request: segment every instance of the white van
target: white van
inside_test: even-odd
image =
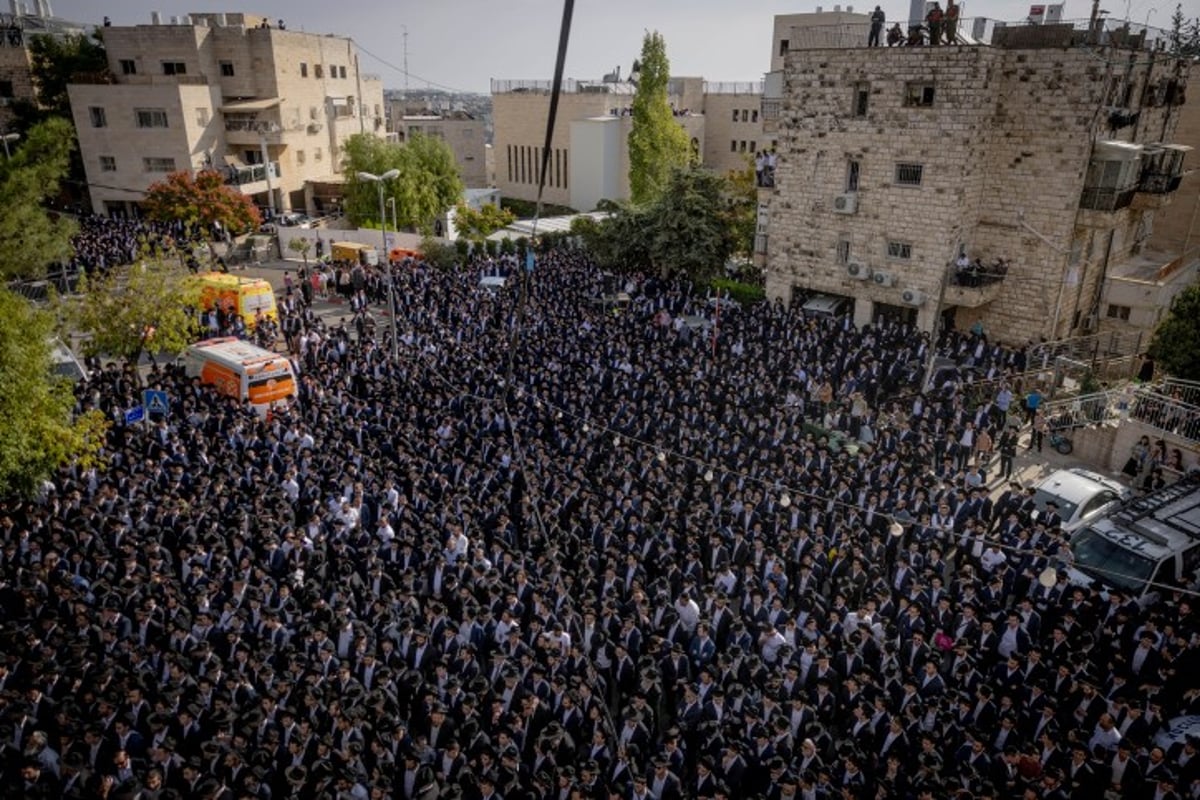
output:
[[[183,356],[186,373],[189,377],[199,378],[202,384],[210,385],[218,392],[241,401],[249,400],[259,414],[265,416],[275,403],[286,402],[297,394],[295,376],[288,357],[233,337],[223,337],[199,342],[188,347]]]
[[[75,355],[69,347],[58,338],[54,337],[48,341],[51,348],[51,371],[53,375],[65,378],[72,382],[79,382],[87,379],[89,375],[88,371]]]

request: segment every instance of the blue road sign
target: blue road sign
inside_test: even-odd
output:
[[[144,390],[143,395],[143,403],[148,413],[161,415],[165,416],[169,414],[169,398],[167,392],[159,390]]]
[[[127,410],[125,413],[124,418],[125,424],[130,425],[138,423],[144,419],[145,413],[144,407],[140,405]]]

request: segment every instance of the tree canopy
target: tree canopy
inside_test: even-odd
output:
[[[261,223],[261,215],[249,198],[236,189],[226,185],[220,173],[206,169],[194,175],[186,171],[175,172],[149,187],[143,204],[143,211],[149,219],[165,222],[179,221],[192,230],[206,237],[210,235],[215,223],[235,234],[255,230]]]
[[[201,333],[197,311],[200,294],[199,286],[185,269],[174,260],[155,253],[136,264],[113,269],[103,276],[89,282],[81,291],[83,296],[76,310],[76,323],[81,332],[91,335],[85,347],[89,355],[103,355],[124,359],[135,366],[144,352],[175,355],[183,351]]]
[[[1185,17],[1181,3],[1178,3],[1171,17],[1171,28],[1169,34],[1170,49],[1173,55],[1195,57],[1200,56],[1200,16],[1189,18]]]
[[[0,162],[0,278],[28,278],[44,274],[47,264],[68,259],[71,254],[71,237],[77,228],[71,219],[47,212],[45,201],[56,192],[69,167],[71,153],[75,146],[74,129],[69,121],[54,117],[29,129],[9,158]]]
[[[454,223],[460,235],[471,240],[480,240],[485,238],[496,231],[506,227],[516,219],[516,215],[511,211],[490,203],[483,204],[481,208],[477,210],[470,207],[464,203],[459,203],[455,209]]]
[[[63,36],[34,35],[29,41],[30,69],[36,102],[22,100],[13,103],[14,128],[22,132],[51,117],[59,117],[70,121],[72,117],[67,87],[81,75],[107,76],[109,71],[106,51],[98,33],[91,36],[79,35]]]
[[[640,70],[637,87],[632,103],[632,126],[628,140],[631,198],[634,204],[650,203],[663,192],[673,169],[685,166],[691,161],[692,151],[689,136],[676,120],[668,98],[670,70],[664,38],[655,30],[645,35],[639,64]]]
[[[729,256],[738,248],[743,214],[738,211],[740,201],[729,180],[701,167],[685,167],[671,171],[660,197],[653,202],[642,205],[618,206],[610,217],[598,224],[585,217],[573,223],[572,232],[580,236],[597,261],[605,268],[618,271],[650,271],[661,274],[684,273],[699,283],[719,274]]]
[[[405,144],[391,143],[369,134],[355,134],[345,142],[343,169],[347,181],[345,189],[345,210],[352,224],[381,224],[377,184],[359,179],[358,172],[381,175],[393,169],[399,170],[399,176],[384,183],[384,197],[394,199],[397,226],[427,232],[432,231],[434,220],[457,203],[464,191],[451,148],[443,140],[418,135],[412,136]]]
[[[1200,380],[1200,284],[1193,284],[1176,297],[1168,313],[1160,323],[1153,336],[1150,352],[1162,370],[1175,377],[1195,381]]]
[[[0,417],[6,421],[0,427],[0,496],[34,494],[45,479],[59,466],[73,462],[89,468],[99,456],[105,428],[104,416],[96,412],[73,418],[74,397],[69,382],[51,376],[51,340],[54,322],[50,314],[36,309],[24,299],[0,287]]]

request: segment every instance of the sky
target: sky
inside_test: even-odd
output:
[[[106,13],[116,25],[149,24],[152,10],[167,18],[193,12],[241,11],[283,19],[290,29],[347,35],[356,40],[365,52],[359,66],[365,72],[381,74],[386,88],[405,89],[403,29],[408,28],[408,88],[416,90],[430,83],[460,91],[489,92],[490,79],[547,79],[552,78],[563,4],[560,0],[241,0],[246,4],[225,0],[50,0],[55,16],[98,24]],[[783,0],[576,0],[564,76],[583,79],[599,78],[620,64],[623,77],[640,51],[642,36],[646,30],[658,30],[664,37],[673,75],[700,76],[711,81],[758,81],[768,69],[774,14],[816,11],[816,0],[801,5]],[[1102,0],[1110,15],[1166,27],[1177,0]],[[1033,0],[964,0],[962,16],[1012,20],[1024,19]],[[1090,0],[1066,0],[1066,19],[1087,19],[1091,10]],[[890,20],[907,18],[908,0],[885,0],[881,5]],[[1183,0],[1183,10],[1189,16],[1200,15],[1200,0]],[[855,5],[855,11],[869,12],[877,0],[869,4]],[[8,3],[0,3],[0,10],[8,12]],[[821,0],[826,11],[834,6]]]

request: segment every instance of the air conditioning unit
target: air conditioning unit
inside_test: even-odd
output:
[[[894,286],[896,281],[895,276],[890,273],[881,271],[877,271],[872,274],[872,279],[876,285],[883,287],[889,287]]]
[[[917,307],[924,305],[926,298],[925,294],[920,290],[913,288],[909,288],[902,291],[901,296],[901,301],[906,305]]]
[[[323,127],[320,122],[311,122],[307,127],[308,133],[313,134],[319,133]]]
[[[1097,327],[1098,321],[1097,315],[1093,313],[1094,314],[1089,314],[1083,319],[1081,327],[1083,331],[1090,332],[1095,331]]]
[[[872,274],[870,267],[860,262],[854,261],[850,261],[846,266],[846,270],[849,277],[858,280],[867,280],[871,278]]]
[[[857,207],[857,195],[854,193],[849,193],[840,195],[834,198],[833,209],[835,213],[846,214],[852,214],[856,213]]]

